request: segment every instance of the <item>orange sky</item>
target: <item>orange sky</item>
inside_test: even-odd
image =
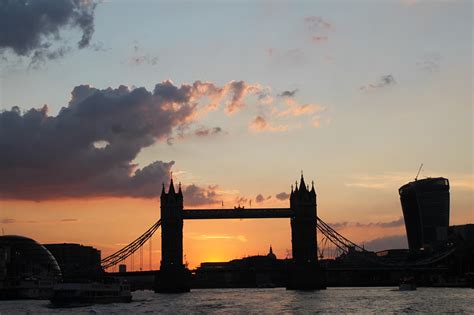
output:
[[[102,251],[102,258],[110,254],[134,240],[160,218],[159,200],[151,200],[128,198],[96,198],[87,200],[68,200],[39,202],[21,201],[1,201],[0,206],[2,210],[2,216],[4,233],[28,236],[42,243],[57,243],[68,242],[94,246]],[[246,256],[267,253],[271,244],[278,258],[283,258],[291,253],[290,224],[288,219],[248,219],[244,220],[219,220],[185,221],[183,234],[184,238],[184,253],[189,266],[194,267],[205,261],[225,261]],[[357,216],[348,216],[348,225],[338,228],[339,232],[360,245],[377,238],[405,234],[404,226],[384,227],[369,223],[394,221],[401,217],[401,207],[399,212],[391,217],[381,216],[381,220],[367,221],[358,221]],[[336,210],[330,211],[324,202],[318,202],[318,214],[328,223],[343,222]],[[160,254],[160,229],[152,239],[152,268],[159,268]],[[143,251],[143,269],[149,269],[149,245],[146,244]],[[268,202],[263,206],[288,207],[290,203],[273,200]],[[451,219],[452,224],[468,223],[473,218],[456,216],[456,220]],[[140,253],[136,252],[134,259],[134,269],[139,270]],[[126,262],[131,269],[131,259]],[[367,225],[357,226],[357,222]],[[227,206],[233,201],[228,201]]]

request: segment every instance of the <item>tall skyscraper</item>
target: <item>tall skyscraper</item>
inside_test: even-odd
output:
[[[447,240],[447,231],[449,226],[450,204],[449,181],[445,178],[440,177],[438,178],[430,178],[413,181],[400,187],[399,191],[409,246],[411,250],[435,246]]]

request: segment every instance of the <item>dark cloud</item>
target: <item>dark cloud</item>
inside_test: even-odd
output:
[[[94,31],[94,10],[97,4],[93,1],[79,0],[63,0],[59,1],[41,0],[4,0],[0,2],[0,52],[4,50],[9,50],[18,56],[32,56],[32,62],[34,63],[48,59],[54,59],[62,56],[72,48],[65,44],[66,41],[61,36],[62,30],[74,29],[78,29],[82,32],[82,37],[77,43],[77,48],[83,48],[88,46]]]
[[[215,191],[218,186],[208,186],[207,189],[192,184],[186,187],[183,191],[183,196],[185,205],[194,206],[213,204],[219,203],[221,201],[217,199],[220,196]]]
[[[382,86],[391,85],[397,83],[392,75],[385,75],[380,78],[380,82],[379,85]]]
[[[388,86],[394,85],[396,84],[396,80],[394,79],[393,75],[389,74],[388,75],[384,75],[380,77],[378,82],[374,84],[370,84],[363,86],[360,87],[360,90],[369,90],[378,88],[382,88]]]
[[[392,236],[389,236],[375,239],[364,243],[365,250],[366,249],[372,251],[379,251],[389,249],[404,249],[408,248],[408,246],[407,239],[405,235],[396,235]]]
[[[195,104],[189,101],[192,93],[188,92],[188,86],[176,87],[167,81],[156,85],[153,94],[142,87],[131,91],[123,85],[115,89],[109,88],[101,90],[85,85],[74,87],[69,105],[62,108],[57,116],[47,116],[48,108],[31,109],[22,114],[17,106],[0,113],[0,192],[0,198],[38,200],[73,197],[96,196],[117,196],[150,197],[156,196],[161,183],[168,181],[168,175],[174,162],[156,161],[138,170],[132,162],[143,148],[150,146],[158,140],[168,138],[176,127],[188,122],[195,113]]]
[[[195,130],[195,135],[201,137],[202,137],[219,134],[222,133],[222,128],[220,127],[209,128],[203,127],[201,127]]]
[[[263,201],[271,199],[271,196],[264,197],[262,194],[258,194],[255,199],[256,202],[259,203],[263,202]]]
[[[275,198],[276,197],[279,200],[289,200],[287,199],[291,196],[289,194],[285,192],[283,192],[276,194]]]
[[[289,97],[291,98],[295,96],[295,95],[298,91],[298,89],[293,89],[295,90],[286,90],[284,91],[280,94],[277,96],[284,97]]]

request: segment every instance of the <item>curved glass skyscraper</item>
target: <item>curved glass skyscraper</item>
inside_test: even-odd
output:
[[[449,182],[446,178],[438,177],[440,178],[430,178],[413,181],[399,188],[399,191],[409,246],[410,249],[417,249],[435,246],[447,240],[447,230],[449,226],[450,203]]]

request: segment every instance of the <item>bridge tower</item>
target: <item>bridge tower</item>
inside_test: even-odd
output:
[[[304,290],[325,289],[325,278],[324,273],[319,265],[317,255],[317,209],[316,194],[313,182],[310,190],[306,184],[302,173],[299,188],[297,183],[293,191],[293,187],[290,196],[290,207],[293,213],[290,219],[291,224],[292,250],[293,261],[289,271],[289,276],[287,289],[302,289]]]
[[[162,235],[161,239],[162,257],[160,271],[156,278],[155,285],[155,292],[169,293],[178,292],[186,292],[190,291],[190,275],[189,271],[183,264],[183,196],[180,184],[178,192],[176,193],[172,177],[167,194],[163,183],[161,195],[161,221]]]

